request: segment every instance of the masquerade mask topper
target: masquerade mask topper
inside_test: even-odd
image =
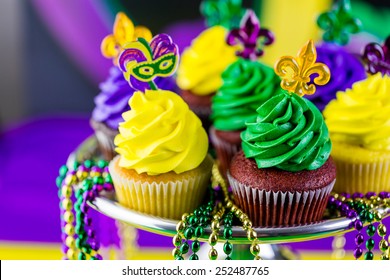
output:
[[[352,17],[350,4],[350,0],[339,0],[333,10],[323,13],[317,18],[317,23],[319,27],[325,31],[323,35],[323,40],[327,42],[332,42],[336,43],[340,45],[346,45],[349,41],[349,34],[353,34],[358,33],[361,29],[361,22],[359,19]]]
[[[262,47],[272,44],[274,41],[274,36],[272,32],[267,29],[260,28],[260,23],[255,13],[251,10],[247,10],[247,11],[240,24],[240,28],[234,29],[230,31],[227,37],[227,44],[231,45],[231,46],[239,44],[242,45],[242,50],[237,51],[237,55],[242,57],[246,59],[257,60],[257,58],[263,55],[263,51]]]
[[[245,10],[242,6],[242,0],[205,0],[201,2],[200,9],[201,14],[205,17],[206,23],[208,27],[219,25],[226,27],[228,29],[237,28],[243,15]]]
[[[311,95],[315,93],[316,87],[314,84],[321,85],[325,85],[330,79],[330,70],[325,64],[316,62],[317,56],[313,41],[311,40],[299,50],[297,57],[287,56],[281,57],[275,64],[275,73],[282,79],[281,86],[284,89],[290,92],[294,92],[300,96],[307,95]],[[314,74],[318,75],[316,76],[311,83],[311,75]]]
[[[119,12],[116,16],[115,21],[113,27],[113,34],[106,36],[103,40],[101,44],[101,53],[107,58],[112,58],[115,65],[117,65],[117,60],[119,55],[122,51],[125,44],[129,42],[135,41],[139,37],[146,39],[144,40],[150,41],[152,37],[151,31],[147,28],[143,26],[139,26],[135,27],[132,21],[123,13]]]
[[[366,64],[367,71],[372,74],[376,74],[376,73],[380,72],[384,75],[390,75],[390,36],[387,38],[382,46],[377,43],[371,43],[366,46],[363,55],[363,59]]]
[[[144,38],[138,38],[136,42],[131,42],[126,45],[124,50],[119,57],[119,67],[124,73],[126,79],[132,87],[138,90],[144,90],[144,87],[140,86],[141,82],[148,83],[151,89],[156,90],[157,88],[153,81],[157,76],[166,77],[173,75],[178,65],[179,56],[178,52],[178,48],[176,44],[174,44],[170,36],[165,34],[159,34],[154,37],[149,44]]]

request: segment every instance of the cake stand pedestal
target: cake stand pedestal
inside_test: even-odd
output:
[[[354,230],[351,220],[345,217],[337,218],[325,219],[318,222],[299,226],[264,228],[253,228],[256,232],[261,245],[261,256],[265,259],[297,259],[297,255],[291,251],[278,244],[315,240],[347,233],[348,232]],[[138,212],[124,207],[117,202],[114,196],[103,193],[101,196],[97,197],[89,203],[91,207],[102,214],[135,227],[135,228],[161,235],[173,237],[176,233],[176,226],[179,221],[175,220],[166,219]],[[234,245],[232,259],[254,259],[249,250],[250,243],[247,238],[245,231],[239,226],[232,226],[233,235],[229,242]],[[96,139],[92,136],[84,141],[69,157],[67,165],[72,166],[74,161],[83,161],[87,159],[96,159],[100,156],[98,152]],[[204,235],[197,239],[202,242],[208,242],[208,237],[211,233],[211,228],[205,227]],[[377,208],[378,212],[382,215],[383,219],[390,216],[390,208]],[[226,241],[223,237],[223,225],[220,230],[218,242],[221,244]],[[207,249],[205,255],[207,256],[208,247]],[[202,254],[200,250],[199,256]],[[218,252],[223,252],[222,249]]]

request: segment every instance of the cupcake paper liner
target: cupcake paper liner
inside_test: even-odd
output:
[[[350,193],[359,192],[363,193],[372,192],[390,191],[390,161],[382,161],[367,163],[351,163],[338,160],[334,158],[337,171],[337,181],[334,188],[334,191],[339,192],[345,192]]]
[[[314,190],[290,192],[272,191],[262,190],[250,187],[240,183],[228,173],[228,179],[233,191],[235,200],[238,206],[248,215],[254,226],[266,227],[289,226],[305,224],[318,221],[322,219],[327,203],[328,196],[332,190],[335,180],[327,186]]]
[[[113,180],[117,198],[119,203],[131,209],[144,213],[160,217],[171,219],[180,219],[183,213],[189,213],[202,203],[209,181],[211,171],[206,173],[201,173],[193,177],[182,178],[181,180],[165,182],[146,182],[134,180],[128,177],[119,176],[113,169],[113,162],[111,162],[109,168]]]
[[[91,125],[95,131],[95,135],[97,139],[99,148],[101,151],[105,160],[109,161],[113,159],[116,155],[114,141],[114,139],[118,132],[107,127],[105,124],[96,122],[92,120],[91,121]]]
[[[219,168],[222,175],[226,177],[227,171],[229,167],[231,161],[233,157],[241,148],[241,143],[237,144],[233,144],[226,141],[217,136],[216,132],[214,127],[210,127],[209,134],[210,140],[216,151],[217,156],[219,163]]]

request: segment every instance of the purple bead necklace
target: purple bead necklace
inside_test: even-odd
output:
[[[364,223],[368,223],[366,230],[368,237],[365,244],[367,251],[364,255],[365,260],[374,260],[374,254],[372,250],[376,244],[372,238],[376,232],[382,238],[378,245],[381,252],[380,260],[389,260],[389,249],[390,235],[389,238],[389,243],[385,238],[387,231],[385,226],[382,222],[382,216],[377,208],[381,207],[386,208],[390,207],[390,192],[382,192],[377,195],[375,192],[370,192],[365,195],[361,193],[355,193],[351,195],[347,193],[335,194],[337,193],[332,193],[328,201],[328,209],[334,213],[351,219],[351,225],[357,232],[355,239],[356,247],[353,254],[356,260],[363,256],[363,246],[365,239],[362,233],[364,227]],[[378,227],[374,226],[375,221],[379,223]]]

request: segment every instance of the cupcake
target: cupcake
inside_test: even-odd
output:
[[[172,219],[179,219],[183,213],[190,212],[198,206],[202,201],[211,176],[212,160],[207,154],[208,146],[208,138],[199,118],[192,112],[182,98],[174,92],[158,89],[153,81],[156,76],[169,76],[175,71],[178,59],[177,48],[169,36],[162,34],[153,38],[150,44],[141,38],[135,42],[128,44],[118,60],[127,80],[134,86],[131,77],[150,84],[151,90],[138,91],[134,93],[129,102],[131,110],[123,114],[124,121],[119,124],[119,133],[115,138],[116,151],[120,154],[110,162],[109,169],[112,178],[119,203],[131,209],[160,217]]]
[[[332,156],[336,164],[338,173],[335,187],[335,191],[352,193],[355,192],[373,192],[390,191],[390,77],[381,73],[377,73],[360,82],[355,83],[352,88],[345,91],[337,93],[337,99],[331,101],[325,109],[323,113],[330,132],[330,136],[333,144]]]
[[[135,89],[129,86],[122,73],[117,66],[118,62],[118,57],[123,48],[126,43],[136,40],[138,37],[142,37],[149,41],[152,37],[150,32],[147,28],[140,26],[134,27],[133,23],[123,12],[117,14],[114,24],[113,34],[106,36],[101,43],[101,49],[103,56],[112,59],[114,66],[111,67],[107,80],[100,84],[100,92],[94,99],[95,105],[90,122],[91,125],[94,130],[100,150],[106,160],[110,160],[115,156],[114,145],[114,138],[118,133],[118,126],[119,122],[123,121],[122,117],[122,113],[129,110],[128,100],[133,94]],[[176,86],[171,78],[165,78],[158,77],[156,80],[157,85],[162,89],[175,91]],[[139,89],[145,89],[150,88],[148,84],[144,82],[140,82],[135,86]]]
[[[348,43],[349,39],[349,33],[357,33],[361,28],[361,24],[359,20],[350,16],[350,5],[349,1],[339,1],[334,9],[328,12],[323,13],[318,17],[317,22],[318,26],[325,30],[323,37],[324,42],[316,46],[318,56],[316,61],[326,64],[329,68],[332,74],[329,82],[325,85],[317,87],[316,94],[307,96],[322,112],[326,105],[335,98],[338,91],[344,91],[352,86],[353,83],[365,79],[366,75],[363,64],[358,57],[350,53],[342,46]],[[340,9],[345,10],[344,18],[339,20],[340,14]],[[349,22],[342,26],[338,27],[334,25],[340,24],[344,24],[343,20],[345,20],[349,17]],[[339,19],[338,23],[335,20]]]
[[[95,106],[91,118],[90,123],[95,132],[100,150],[106,160],[111,160],[116,154],[115,152],[114,139],[118,132],[119,123],[123,121],[122,114],[130,109],[128,102],[135,90],[130,86],[123,76],[123,74],[118,67],[114,66],[110,68],[110,74],[107,80],[99,85],[101,92],[94,98]],[[173,80],[170,78],[157,78],[156,82],[159,88],[173,91],[176,87]]]
[[[130,100],[131,110],[123,114],[124,121],[119,126],[119,133],[115,140],[116,150],[119,155],[112,160],[109,166],[119,203],[131,209],[156,216],[173,219],[179,219],[183,213],[191,211],[201,204],[211,176],[212,160],[207,154],[208,144],[207,134],[201,125],[199,118],[191,111],[183,100],[173,92],[160,90],[148,90],[144,93],[136,92]]]
[[[222,84],[221,75],[225,68],[237,59],[235,55],[236,48],[226,44],[225,39],[228,33],[227,29],[221,26],[215,26],[209,28],[204,31],[196,38],[192,42],[191,46],[184,50],[177,73],[177,84],[180,89],[180,93],[183,99],[187,102],[190,107],[200,118],[206,128],[209,126],[209,118],[211,110],[211,99]]]
[[[247,122],[245,130],[241,133],[242,145],[242,150],[235,155],[228,170],[228,179],[233,191],[235,202],[246,213],[255,226],[267,227],[278,226],[289,226],[309,223],[321,220],[327,203],[328,196],[332,189],[336,178],[336,168],[330,156],[331,143],[325,123],[320,111],[308,100],[297,95],[312,94],[315,90],[315,86],[306,84],[310,80],[309,76],[315,72],[319,75],[318,79],[314,79],[314,83],[323,84],[329,80],[329,70],[325,65],[315,62],[315,49],[311,40],[300,52],[297,58],[283,57],[276,63],[275,70],[282,78],[282,84],[283,90],[272,97],[261,105],[257,110],[256,120]]]
[[[254,43],[255,48],[249,48],[245,47],[237,54],[239,58],[229,66],[222,74],[223,84],[212,100],[212,110],[211,119],[213,124],[209,131],[211,143],[215,147],[221,173],[225,175],[229,164],[232,158],[241,147],[241,141],[240,134],[245,128],[246,121],[255,121],[257,115],[256,110],[261,104],[280,91],[280,80],[271,67],[267,66],[256,60],[261,53]],[[238,38],[244,38],[243,34],[248,37],[245,40],[249,41],[249,38],[253,37],[257,39],[260,33],[267,35],[269,45],[273,40],[273,36],[267,29],[260,29],[259,22],[255,15],[252,11],[248,11],[241,24],[242,29],[235,29],[228,35],[228,44],[236,44],[235,40]],[[257,30],[257,34],[252,35],[244,32],[244,26],[251,30]],[[249,43],[242,40],[243,44]]]

